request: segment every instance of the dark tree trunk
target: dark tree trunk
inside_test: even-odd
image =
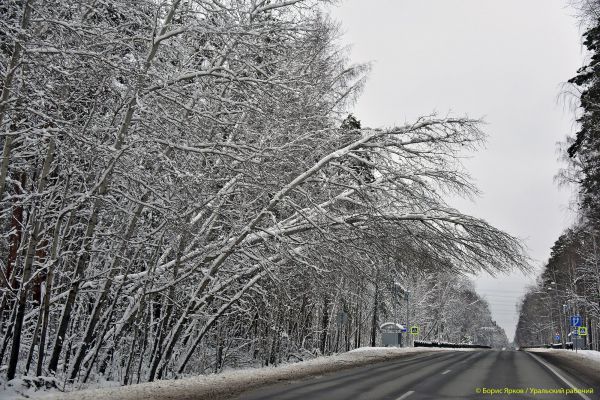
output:
[[[371,347],[376,347],[376,341],[378,325],[378,310],[379,306],[378,289],[378,282],[376,277],[375,285],[374,302],[373,307],[371,333],[371,338],[370,343]]]
[[[321,354],[325,354],[328,335],[328,329],[330,316],[329,315],[329,297],[326,293],[324,297],[323,308],[322,321],[321,326],[322,334],[321,332],[320,348]]]

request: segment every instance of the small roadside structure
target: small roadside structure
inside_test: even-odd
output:
[[[382,346],[387,347],[389,346],[394,347],[402,347],[403,343],[402,336],[403,332],[406,332],[406,327],[397,323],[391,322],[386,322],[382,324],[381,323],[380,327],[382,339]]]

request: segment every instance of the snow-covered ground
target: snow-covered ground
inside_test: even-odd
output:
[[[579,350],[576,352],[572,350],[559,349],[534,348],[526,350],[533,353],[543,353],[547,352],[571,358],[575,360],[579,360],[585,362],[590,362],[596,364],[600,367],[600,352],[592,350]]]
[[[200,400],[204,398],[214,400],[228,397],[248,389],[285,380],[294,380],[361,365],[439,351],[473,351],[477,349],[412,348],[364,347],[349,352],[327,357],[320,357],[307,361],[275,367],[269,367],[226,371],[220,374],[204,375],[176,380],[166,380],[123,387],[106,387],[92,390],[76,391],[68,393],[56,392],[36,392],[32,389],[23,390],[22,380],[17,380],[5,383],[0,388],[0,399],[21,399],[27,397],[36,399],[73,400],[102,400],[106,399],[137,400],[154,398],[179,400],[190,399]],[[106,386],[110,383],[99,383],[99,386]]]
[[[555,357],[559,359],[563,365],[596,382],[600,376],[600,352],[591,350],[579,350],[576,352],[572,350],[560,349],[553,349],[537,348],[535,349],[527,349],[527,352],[536,353],[542,356],[546,353],[550,353],[552,358],[550,360],[551,362],[556,363]]]

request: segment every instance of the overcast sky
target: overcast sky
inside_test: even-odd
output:
[[[444,116],[449,112],[476,118],[484,117],[489,138],[486,148],[464,163],[484,194],[473,203],[466,201],[456,204],[462,211],[480,217],[525,241],[537,273],[548,256],[553,243],[573,219],[568,207],[570,193],[553,182],[559,167],[556,143],[575,130],[573,113],[559,98],[563,83],[575,74],[583,59],[579,26],[565,0],[346,0],[331,9],[332,16],[341,23],[344,34],[342,42],[352,45],[351,56],[353,62],[373,61],[373,68],[363,94],[354,108],[354,113],[364,126],[375,128],[402,124],[435,111]],[[493,316],[512,340],[517,319],[515,307],[525,286],[534,282],[534,277],[515,274],[494,278],[479,275],[475,280],[478,291],[490,301]]]

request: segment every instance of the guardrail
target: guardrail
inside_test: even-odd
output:
[[[561,349],[563,348],[561,343],[556,344],[556,343],[552,344],[545,344],[526,346],[520,346],[520,349],[541,348],[548,348]],[[568,341],[565,345],[566,350],[567,349],[573,349],[573,343]]]
[[[450,343],[446,342],[428,341],[422,341],[414,340],[414,347],[427,347],[450,348],[474,348],[491,349],[491,347],[482,345],[462,343]]]

